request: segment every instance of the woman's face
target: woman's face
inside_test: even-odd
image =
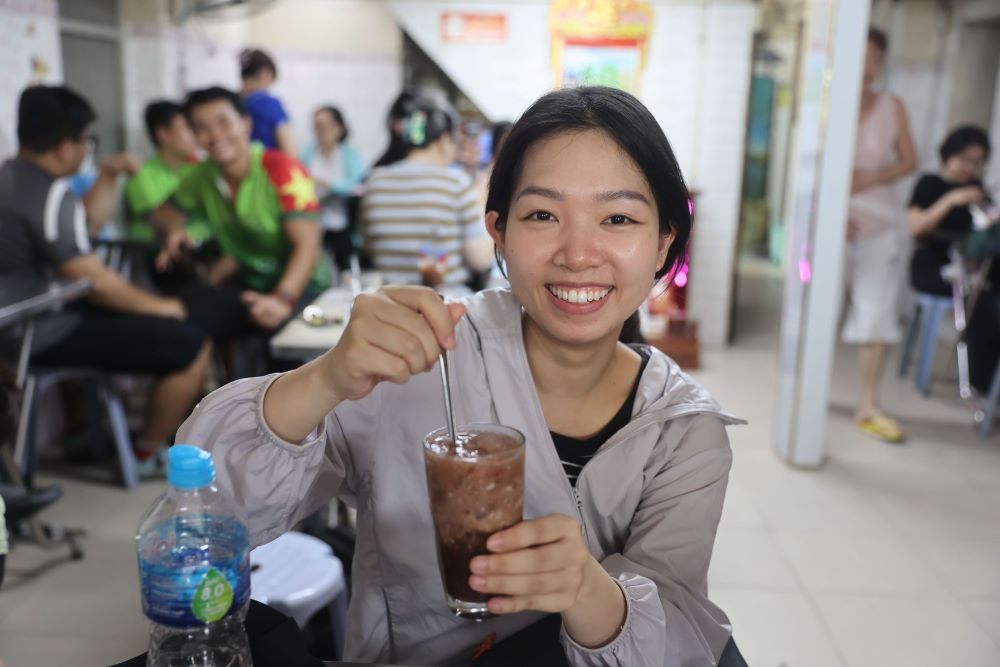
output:
[[[944,177],[950,182],[963,184],[981,180],[987,157],[985,149],[978,145],[970,145],[959,152],[949,157],[944,164]]]
[[[881,76],[884,58],[884,52],[875,44],[870,39],[867,43],[864,62],[863,78],[864,88],[871,88],[878,81]]]
[[[660,235],[658,209],[647,180],[636,164],[607,134],[594,130],[561,133],[533,144],[525,154],[504,232],[496,231],[497,211],[487,213],[487,226],[505,259],[512,290],[534,324],[550,337],[567,344],[582,345],[617,338],[623,324],[648,296],[657,270],[663,265],[672,236]]]
[[[343,127],[336,121],[331,113],[321,109],[314,114],[314,132],[318,144],[325,146],[331,146],[337,144],[343,135]]]

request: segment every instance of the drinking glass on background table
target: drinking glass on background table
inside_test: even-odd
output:
[[[470,572],[469,565],[473,557],[488,553],[486,542],[491,535],[516,525],[523,517],[524,475],[524,436],[515,429],[499,425],[473,424],[458,427],[457,446],[449,437],[447,428],[437,429],[426,436],[423,445],[429,497],[436,538],[438,557],[448,606],[457,616],[477,620],[491,616],[487,609],[489,595],[473,590],[469,585]]]
[[[354,295],[361,293],[372,293],[378,291],[384,284],[384,278],[382,273],[377,271],[361,271],[357,274],[353,274],[349,269],[341,273],[340,286],[350,289]]]

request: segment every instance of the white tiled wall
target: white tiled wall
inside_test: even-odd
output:
[[[0,162],[16,152],[16,134],[17,104],[21,91],[31,82],[58,83],[62,78],[62,61],[57,19],[57,6],[55,0],[0,0],[0,25],[3,31],[3,37],[0,41]],[[40,62],[44,73],[41,77],[37,77],[32,65],[34,59]]]
[[[322,0],[283,0],[267,12],[244,19],[224,21],[194,18],[178,28],[166,19],[165,6],[161,1],[158,20],[143,19],[126,22],[125,58],[129,64],[126,68],[127,123],[130,147],[143,155],[150,151],[141,116],[146,102],[161,97],[180,99],[190,89],[212,85],[239,89],[238,52],[252,45],[267,50],[278,64],[279,78],[273,92],[282,99],[292,119],[297,144],[301,149],[312,143],[311,113],[320,104],[340,105],[351,128],[352,141],[369,163],[379,155],[387,140],[383,117],[402,86],[401,37],[392,15],[379,4],[361,0],[326,2]]]
[[[700,322],[700,335],[703,343],[710,346],[724,344],[728,335],[735,251],[737,244],[750,73],[755,8],[749,4],[718,4],[707,8],[702,76],[704,84],[699,127],[701,138],[698,152],[695,185],[705,191],[699,199],[692,250],[692,269],[689,299],[695,316]]]

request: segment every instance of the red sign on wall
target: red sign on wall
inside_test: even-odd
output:
[[[479,42],[488,42],[497,43],[507,41],[507,16],[503,13],[479,13],[446,11],[441,13],[440,20],[441,41],[446,42],[458,42],[462,43]]]

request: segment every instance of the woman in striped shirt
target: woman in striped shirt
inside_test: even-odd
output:
[[[376,168],[368,182],[361,213],[361,232],[365,250],[378,270],[385,274],[388,282],[405,284],[462,285],[474,274],[487,270],[491,265],[493,244],[486,232],[471,180],[467,174],[450,166],[455,157],[456,144],[452,134],[456,124],[451,110],[425,97],[418,97],[410,102],[403,118],[401,137],[409,147],[406,159],[388,166]]]

